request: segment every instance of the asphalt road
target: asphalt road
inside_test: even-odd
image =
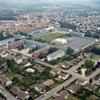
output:
[[[64,72],[72,75],[72,78],[71,78],[58,86],[54,88],[45,94],[40,96],[41,97],[39,97],[34,100],[46,100],[51,97],[54,93],[56,93],[62,89],[63,87],[67,87],[70,83],[77,79],[77,78],[87,80],[85,81],[89,81],[90,78],[93,78],[100,73],[100,69],[98,69],[92,73],[89,77],[83,77],[83,76],[73,72],[74,71],[77,69],[84,63],[85,59],[79,63],[77,63],[79,64],[74,66],[70,69],[68,70],[61,70]],[[94,81],[94,84],[99,85],[100,85],[99,81]]]
[[[51,96],[59,91],[64,87],[68,86],[69,84],[75,80],[76,80],[76,77],[73,77],[68,80],[64,82],[58,86],[52,89],[48,92],[46,94],[42,95],[39,97],[34,100],[46,100],[51,97]]]
[[[70,79],[64,82],[58,86],[52,89],[46,93],[35,99],[36,100],[46,100],[52,96],[53,94],[58,92],[59,91],[64,87],[66,87],[72,82],[78,78],[79,78],[83,79],[88,80],[91,78],[93,78],[100,73],[100,69],[99,69],[95,71],[88,77],[81,77],[83,76],[73,72],[74,71],[78,68],[83,64],[85,60],[81,61],[80,63],[77,63],[79,64],[72,67],[72,68],[64,72],[71,74],[72,76]],[[3,92],[6,96],[7,94],[7,100],[16,100],[16,98],[12,98],[14,97],[8,92],[4,89]],[[99,84],[99,82],[98,81],[94,81],[95,84]],[[42,63],[44,63],[43,61]],[[27,56],[27,55],[26,54],[26,56]],[[37,59],[37,61],[38,61],[38,60]],[[40,62],[40,61],[39,60],[39,62]],[[48,64],[47,63],[47,65],[48,65]],[[10,97],[10,98],[9,99],[9,97]]]
[[[97,69],[97,70],[92,73],[89,77],[89,78],[93,78],[97,76],[99,73],[100,75],[100,68]]]
[[[18,100],[11,94],[9,93],[11,92],[9,92],[4,88],[0,85],[0,93],[5,96],[7,100]]]

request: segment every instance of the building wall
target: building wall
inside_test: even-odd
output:
[[[20,40],[18,41],[17,41],[13,43],[8,44],[8,48],[10,49],[14,49],[19,47],[23,45],[24,45],[24,40]]]
[[[64,51],[60,51],[62,52],[59,52],[54,56],[49,55],[47,56],[47,60],[50,61],[55,60],[64,56],[65,54],[65,52]],[[53,54],[52,53],[52,55],[53,55]]]
[[[8,39],[2,40],[0,42],[0,46],[2,46],[6,45],[10,42],[11,43],[15,41],[15,38],[13,37]]]

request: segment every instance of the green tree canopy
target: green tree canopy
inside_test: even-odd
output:
[[[75,52],[74,51],[71,47],[68,47],[66,53],[66,54],[71,55]]]
[[[92,59],[87,59],[89,60],[86,60],[84,66],[88,69],[92,69],[94,66],[94,61],[90,60]]]

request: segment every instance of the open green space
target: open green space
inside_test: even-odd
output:
[[[45,42],[49,42],[53,40],[62,36],[64,34],[58,33],[54,32],[56,33],[49,33],[45,35],[43,35],[37,38],[37,39]]]

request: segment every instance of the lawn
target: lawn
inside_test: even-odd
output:
[[[50,42],[55,39],[60,37],[64,34],[58,33],[48,33],[48,34],[38,37],[38,39],[46,42]]]

